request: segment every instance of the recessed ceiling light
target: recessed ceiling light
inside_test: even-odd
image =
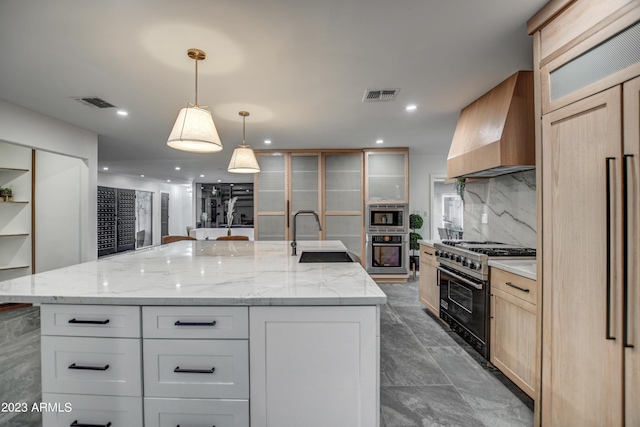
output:
[[[220,179],[218,179],[217,182],[220,183],[223,181]]]
[[[178,171],[182,169],[178,166],[174,168],[176,169],[174,170],[178,170]]]
[[[128,112],[124,110],[118,110],[117,113],[118,115],[123,116],[127,116],[128,114]]]
[[[169,179],[167,179],[167,182],[171,182],[171,180]]]
[[[376,139],[376,144],[382,144],[384,141],[382,139],[378,139],[377,141]]]
[[[271,140],[268,139],[263,142],[266,144],[271,144]]]
[[[145,177],[145,175],[141,174],[140,177]]]
[[[108,171],[110,169],[107,167],[103,167],[104,172],[105,171]]]
[[[203,174],[201,174],[200,177],[203,178],[206,176]]]
[[[417,109],[417,106],[415,105],[409,105],[406,107],[406,111],[413,111]]]

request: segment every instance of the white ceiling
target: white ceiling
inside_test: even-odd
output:
[[[383,147],[410,147],[410,153],[447,155],[460,109],[520,69],[532,69],[532,40],[526,33],[526,22],[547,0],[173,0],[0,0],[0,99],[84,128],[99,134],[99,167],[109,166],[109,173],[137,176],[143,174],[150,179],[196,180],[238,182],[253,178],[225,172],[234,147],[242,141],[242,121],[237,111],[250,111],[246,124],[247,142],[257,149],[376,147],[376,139],[384,139]],[[201,155],[172,150],[165,143],[180,108],[195,101],[195,63],[185,54],[190,47],[205,50],[207,59],[199,63],[198,103],[210,107],[225,149],[221,153]],[[401,88],[394,102],[362,103],[364,90],[380,88]],[[129,112],[128,117],[119,117],[113,109],[88,108],[71,98],[97,96]],[[404,111],[411,102],[419,107],[412,113]],[[266,138],[273,140],[269,147],[263,143]]]

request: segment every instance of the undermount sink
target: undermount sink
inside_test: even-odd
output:
[[[348,262],[355,262],[353,255],[346,251],[302,251],[299,261],[301,263],[325,263]]]

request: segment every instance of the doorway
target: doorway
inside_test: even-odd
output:
[[[432,239],[438,240],[454,238],[462,238],[463,232],[463,225],[464,207],[462,199],[457,193],[454,183],[445,183],[445,176],[431,176],[431,235]]]

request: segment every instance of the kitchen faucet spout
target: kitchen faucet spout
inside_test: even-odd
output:
[[[296,251],[297,247],[296,236],[296,222],[298,214],[305,214],[314,215],[318,226],[318,230],[322,232],[322,228],[319,219],[318,215],[315,211],[311,210],[298,210],[294,216],[293,220],[292,235],[293,233],[291,246],[292,250],[291,256],[295,256],[297,255]]]

